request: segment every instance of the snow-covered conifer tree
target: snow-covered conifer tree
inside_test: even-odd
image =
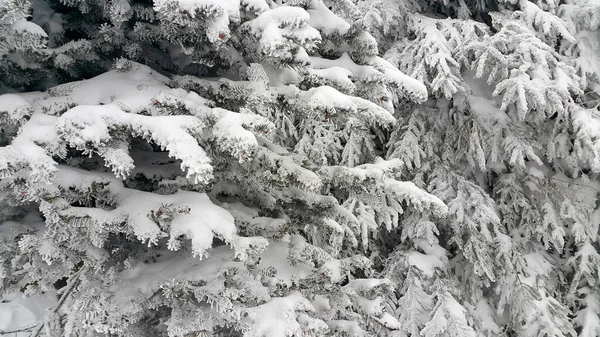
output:
[[[0,134],[0,252],[1,330],[39,336],[393,336],[597,336],[600,332],[600,257],[598,253],[600,140],[600,5],[593,1],[315,0],[76,0],[0,0],[0,91]],[[45,313],[24,317],[25,307],[47,306]]]
[[[257,1],[223,5],[219,2],[156,2],[150,12],[126,3],[65,3],[78,8],[43,14],[47,22],[38,21],[40,27],[54,27],[48,39],[58,46],[78,22],[75,9],[88,18],[104,18],[97,31],[82,29],[100,68],[115,53],[149,63],[151,67],[123,58],[116,59],[110,70],[92,78],[61,84],[36,93],[0,95],[1,110],[6,126],[2,135],[5,147],[0,148],[3,210],[1,263],[3,292],[28,295],[55,294],[57,299],[42,320],[30,328],[32,335],[201,335],[290,336],[336,334],[388,334],[399,329],[399,322],[385,307],[386,299],[395,296],[395,283],[377,273],[383,262],[370,259],[368,252],[386,251],[378,247],[387,241],[386,234],[399,227],[400,214],[414,214],[437,219],[445,217],[448,207],[439,199],[400,177],[401,162],[384,159],[386,138],[396,122],[392,112],[402,99],[421,103],[427,99],[426,87],[381,58],[376,39],[348,11],[335,14],[320,0],[280,4]],[[62,18],[62,28],[53,24],[55,15]],[[59,66],[43,70],[59,75]]]

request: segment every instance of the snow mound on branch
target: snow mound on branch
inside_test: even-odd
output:
[[[335,14],[321,1],[313,0],[310,3],[310,9],[307,10],[310,16],[310,25],[327,35],[335,33],[342,34],[346,34],[352,26]]]
[[[243,336],[250,337],[288,337],[297,336],[302,329],[302,326],[297,321],[299,313],[306,312],[313,312],[314,308],[310,302],[299,293],[295,292],[287,296],[274,299],[267,303],[251,309],[247,309],[248,317],[245,321],[249,321],[247,324],[252,328]],[[320,321],[324,326],[324,322]]]
[[[199,256],[204,256],[206,251],[211,248],[214,235],[230,243],[235,244],[237,239],[233,216],[224,209],[212,203],[206,194],[186,191],[182,191],[169,195],[164,195],[125,188],[120,180],[109,174],[93,173],[64,166],[60,166],[53,184],[65,189],[72,188],[83,192],[94,186],[102,186],[109,191],[116,205],[115,210],[106,210],[98,208],[78,207],[69,207],[61,212],[64,216],[78,218],[91,218],[92,222],[99,225],[118,222],[128,222],[139,240],[155,244],[160,237],[169,236],[174,250],[178,248],[174,242],[182,235],[191,240],[193,254]],[[164,218],[169,217],[169,230],[166,229]],[[166,211],[158,212],[162,207],[166,207]]]
[[[372,56],[367,59],[367,64],[363,65],[356,64],[351,58],[348,53],[344,53],[340,58],[333,60],[325,59],[318,57],[311,57],[311,66],[317,69],[327,69],[335,67],[340,67],[349,70],[353,75],[353,80],[365,83],[385,83],[393,87],[398,89],[400,94],[407,97],[415,102],[422,103],[427,99],[428,95],[427,89],[423,83],[403,73],[390,63],[378,56]],[[337,75],[331,78],[332,82],[339,77]]]
[[[421,103],[425,102],[428,97],[427,87],[421,82],[403,73],[387,61],[380,57],[376,56],[371,58],[370,64],[379,68],[393,84],[396,87],[405,95],[416,102]]]
[[[31,115],[32,111],[32,108],[28,101],[27,101],[19,95],[13,94],[5,94],[0,96],[0,113],[6,113],[8,116],[8,118],[14,121],[21,121],[25,117]]]
[[[309,24],[310,20],[310,15],[303,9],[299,7],[281,6],[261,14],[256,18],[243,24],[242,28],[257,38],[260,45],[261,53],[266,56],[276,59],[281,58],[296,62],[307,63],[311,60],[306,51],[315,48],[317,42],[321,40],[319,32]]]
[[[223,275],[237,270],[242,277],[250,277],[243,262],[235,260],[234,251],[224,246],[214,248],[206,259],[200,260],[191,258],[184,253],[174,252],[167,252],[159,257],[155,262],[145,264],[120,272],[117,277],[118,281],[110,287],[107,300],[100,308],[91,309],[106,312],[108,325],[115,321],[111,320],[112,316],[119,318],[124,315],[135,320],[142,311],[144,302],[149,300],[158,293],[163,293],[173,284],[191,285],[199,293],[210,293],[226,287]],[[240,314],[239,309],[249,314],[241,322],[246,326],[254,326],[253,330],[262,332],[258,336],[289,336],[288,331],[297,332],[303,322],[299,315],[303,313],[315,311],[312,305],[297,292],[281,298],[271,297],[259,283],[254,283],[256,287],[243,289],[252,297],[261,297],[263,304],[258,306],[244,309],[238,306],[229,308],[232,315]],[[304,277],[308,271],[291,266],[287,259],[289,249],[285,242],[271,241],[267,249],[259,255],[262,259],[259,268],[266,268],[270,266],[287,269],[286,276],[278,275],[285,278],[295,279]],[[88,287],[87,291],[93,291],[93,287]],[[111,326],[106,326],[102,329],[111,328]]]
[[[20,95],[9,94],[0,96],[0,113],[7,113],[9,118],[20,121],[31,115],[30,120],[25,123],[11,145],[0,149],[0,173],[5,175],[28,166],[34,179],[50,181],[55,165],[52,155],[61,155],[67,145],[88,153],[97,152],[118,177],[126,177],[135,170],[134,161],[129,153],[129,143],[132,137],[140,137],[154,142],[168,151],[170,156],[181,161],[181,168],[194,183],[207,184],[212,178],[212,168],[210,159],[196,139],[202,134],[215,139],[221,150],[237,158],[241,162],[249,160],[258,147],[258,142],[251,130],[258,127],[265,127],[266,132],[274,126],[266,119],[257,115],[238,113],[209,107],[210,102],[194,93],[179,89],[171,89],[165,84],[170,80],[146,66],[127,61],[124,66],[90,79],[65,84],[49,89],[47,93]],[[164,116],[164,108],[171,106],[184,106],[192,116]],[[201,121],[207,117],[216,122],[209,130]]]
[[[20,21],[17,21],[11,25],[11,29],[15,32],[20,33],[29,33],[34,35],[38,35],[44,37],[48,37],[47,33],[38,25],[30,21],[22,20],[18,20]]]
[[[127,130],[129,134],[141,136],[146,139],[150,139],[169,152],[171,156],[181,160],[182,170],[187,171],[187,177],[200,184],[206,183],[212,179],[212,167],[210,163],[210,159],[194,138],[190,135],[191,131],[200,131],[203,127],[197,118],[190,116],[143,116],[123,112],[118,107],[111,105],[103,106],[79,106],[71,109],[58,119],[56,126],[59,132],[71,146],[83,150],[87,148],[98,148],[100,155],[104,154],[106,145],[113,138],[109,131],[116,129]],[[129,174],[133,168],[133,162],[128,155],[123,153],[118,159],[128,158],[129,165],[123,169],[121,161],[111,162],[111,157],[105,157],[109,165],[113,167],[117,176]]]
[[[353,115],[362,119],[371,124],[377,124],[385,126],[391,126],[395,124],[395,119],[391,113],[385,109],[365,99],[353,96],[346,95],[331,87],[327,86],[323,86],[310,89],[306,92],[304,92],[302,98],[305,102],[305,106],[310,110],[326,113],[338,114],[342,115],[347,114]]]
[[[116,103],[123,111],[138,113],[149,107],[154,97],[158,96],[161,92],[171,90],[167,85],[169,78],[158,73],[147,66],[132,62],[128,62],[130,68],[123,70],[112,70],[87,80],[67,83],[48,89],[48,96],[34,99],[32,105],[35,110],[53,108],[59,99],[68,100],[73,105],[94,105]]]
[[[3,296],[0,306],[0,333],[5,332],[23,329],[35,325],[43,318],[46,313],[45,308],[49,308],[56,303],[56,292],[48,292],[44,294],[45,295],[26,298],[22,297],[22,295],[18,293]],[[18,337],[30,336],[30,330],[17,333],[13,333],[9,336]]]

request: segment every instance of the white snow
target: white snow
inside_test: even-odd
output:
[[[403,73],[386,60],[378,56],[374,56],[369,59],[369,64],[380,68],[386,76],[393,84],[399,88],[402,94],[419,103],[422,103],[426,101],[428,97],[427,89],[423,83]]]
[[[247,337],[287,337],[298,336],[301,332],[302,327],[297,320],[299,312],[314,311],[312,305],[299,293],[295,292],[285,297],[275,298],[265,304],[252,308],[247,309],[249,316],[247,320],[250,327],[249,331],[243,336]]]
[[[442,259],[435,255],[429,255],[414,251],[406,253],[408,263],[422,271],[426,276],[430,278],[434,277],[436,269],[444,270],[445,265]]]
[[[112,105],[96,106],[87,106],[81,105],[71,109],[57,119],[56,128],[70,145],[81,150],[90,146],[101,149],[113,138],[108,130],[116,128],[123,128],[132,134],[149,138],[168,151],[172,157],[181,160],[182,170],[186,172],[188,177],[192,179],[197,183],[207,183],[212,177],[212,167],[210,163],[210,159],[202,148],[198,144],[195,138],[190,135],[189,131],[198,132],[204,127],[197,118],[190,116],[149,116],[137,115],[124,112],[116,106]],[[120,153],[121,156],[130,157],[125,153]],[[103,155],[102,149],[99,154]]]
[[[310,25],[327,35],[337,33],[342,35],[347,33],[351,25],[342,19],[327,8],[323,2],[315,0],[310,1],[310,9],[307,10],[310,16]]]
[[[327,111],[336,114],[342,114],[346,116],[355,116],[360,118],[373,125],[381,125],[387,127],[391,126],[395,124],[395,119],[389,111],[365,99],[353,96],[346,95],[329,86],[319,86],[321,87],[312,88],[302,94],[302,99],[306,102],[306,106],[312,111],[323,113]],[[324,115],[319,117],[323,119]]]
[[[30,21],[23,20],[19,20],[12,24],[11,27],[12,30],[19,33],[28,33],[41,36],[44,37],[48,37],[47,33],[38,25]]]
[[[309,25],[310,15],[303,9],[299,7],[281,6],[262,13],[255,19],[245,23],[243,26],[259,38],[261,49],[263,53],[271,57],[280,58],[278,57],[288,58],[292,57],[299,62],[310,62],[309,58],[304,48],[311,48],[315,47],[315,43],[321,39],[319,32],[314,28]],[[298,45],[302,47],[295,51],[293,56],[293,45]]]
[[[292,267],[286,257],[289,255],[289,247],[284,243],[271,243],[268,249],[261,256],[259,267],[264,268],[271,266],[275,267],[277,270],[277,274],[274,279],[280,280],[289,285],[300,279],[307,277],[315,268],[305,264],[299,264]]]
[[[172,90],[166,85],[170,79],[160,74],[148,67],[137,63],[131,62],[131,69],[127,71],[119,71],[113,70],[102,74],[90,79],[86,80],[68,83],[60,85],[49,90],[51,96],[63,97],[70,100],[77,105],[89,105],[108,104],[114,102],[120,102],[119,105],[126,106],[132,113],[139,113],[141,110],[149,108],[153,98],[157,97],[162,92]],[[32,106],[37,110],[37,105],[44,102],[46,98],[42,100],[38,99],[32,102]]]
[[[308,69],[309,73],[314,76],[324,79],[332,83],[335,87],[340,88],[344,88],[345,93],[352,93],[356,90],[356,86],[354,84],[351,79],[353,75],[351,71],[345,68],[337,66],[333,66],[325,69]]]
[[[312,304],[315,309],[317,313],[327,312],[327,311],[331,310],[331,306],[329,300],[326,296],[322,295],[315,295]]]
[[[0,96],[0,113],[6,113],[8,116],[8,118],[14,121],[22,121],[25,116],[30,116],[33,110],[31,106],[28,101],[23,98],[19,95],[13,94],[5,94]]]
[[[56,175],[55,184],[64,188],[74,187],[78,190],[84,191],[95,182],[103,182],[108,184],[107,188],[114,196],[117,208],[109,211],[97,208],[71,207],[64,211],[63,214],[73,216],[90,216],[92,220],[101,224],[105,222],[123,221],[126,219],[138,238],[143,241],[154,242],[166,234],[173,240],[182,235],[192,240],[192,250],[195,256],[203,256],[212,245],[212,236],[217,236],[233,244],[236,236],[236,230],[233,217],[224,209],[213,204],[205,193],[182,191],[169,195],[164,195],[125,188],[120,180],[111,175],[85,171],[63,166],[62,165]],[[189,208],[189,214],[176,214],[170,225],[170,232],[165,234],[149,216],[152,211],[157,211],[163,204],[172,204],[171,208]]]
[[[311,57],[311,66],[316,69],[325,69],[335,67],[340,67],[349,70],[357,80],[367,83],[372,82],[376,82],[385,79],[385,75],[374,67],[369,65],[358,65],[351,59],[348,53],[343,53],[340,58],[331,60],[318,57]]]
[[[331,330],[343,332],[349,336],[364,336],[365,332],[361,329],[358,323],[354,321],[342,320],[332,320],[327,322],[327,324]]]
[[[399,321],[394,317],[390,314],[386,312],[382,314],[379,318],[375,317],[374,319],[382,325],[387,328],[391,330],[398,330],[402,327]]]
[[[56,302],[56,292],[46,292],[44,295],[25,298],[18,293],[8,294],[3,295],[0,305],[0,333],[6,332],[8,336],[15,337],[25,337],[30,335],[30,331],[26,331],[17,333],[8,333],[8,332],[30,327],[37,324],[46,314],[46,309],[52,307]]]

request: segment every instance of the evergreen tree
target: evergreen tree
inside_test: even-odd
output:
[[[560,2],[492,1],[219,0],[96,1],[0,0],[0,91],[0,115],[0,290],[6,297],[0,308],[16,308],[16,295],[37,298],[50,295],[55,298],[44,317],[23,329],[32,337],[101,335],[136,336],[548,336],[597,336],[600,332],[598,228],[600,220],[596,199],[599,187],[600,6],[592,1]],[[24,327],[12,314],[0,321],[0,329],[10,331]]]

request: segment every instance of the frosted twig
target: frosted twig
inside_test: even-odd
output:
[[[52,313],[56,313],[64,303],[66,299],[72,291],[77,283],[80,281],[79,276],[85,268],[78,271],[71,276],[66,288],[57,304],[50,310],[48,314]],[[36,325],[35,328],[30,335],[30,337],[37,337],[44,325],[44,320]]]
[[[6,335],[21,332],[27,331],[32,329],[36,327],[37,325],[38,324],[34,324],[27,327],[22,328],[14,330],[5,331],[0,329],[0,335]]]

